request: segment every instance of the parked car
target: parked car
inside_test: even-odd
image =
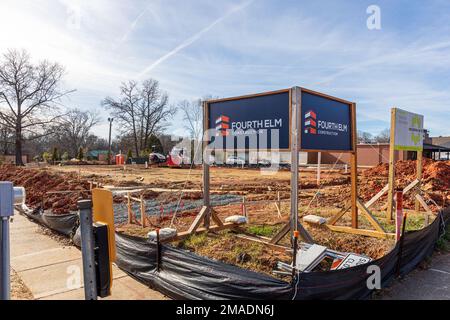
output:
[[[243,159],[239,157],[235,156],[228,156],[226,160],[226,165],[231,166],[244,166],[245,164],[245,159]]]
[[[164,163],[166,161],[166,157],[163,155],[159,153],[152,153],[149,155],[149,159],[150,163],[156,163],[154,164],[160,163]]]
[[[271,165],[271,161],[266,159],[260,159],[259,161],[258,159],[257,166],[260,167],[270,167]]]

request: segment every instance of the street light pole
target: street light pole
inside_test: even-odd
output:
[[[111,145],[111,136],[112,126],[113,118],[108,118],[109,126],[109,147],[108,162],[109,166],[111,163],[112,150]]]

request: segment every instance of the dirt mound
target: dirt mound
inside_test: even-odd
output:
[[[426,196],[431,198],[440,205],[444,206],[446,201],[450,200],[450,161],[435,161],[423,158],[423,166],[422,189],[428,192]],[[366,170],[361,174],[360,195],[363,199],[367,201],[376,194],[387,184],[388,170],[388,164],[380,164],[377,166]],[[396,186],[403,188],[416,179],[416,168],[417,162],[412,160],[406,161],[398,161],[395,166],[395,182]],[[414,198],[410,195],[406,197],[404,204],[408,208],[414,204]]]
[[[81,198],[89,197],[89,182],[79,178],[77,174],[73,173],[68,173],[60,174],[44,170],[29,169],[21,167],[11,166],[0,166],[0,180],[11,181],[16,186],[23,186],[26,190],[26,204],[31,207],[43,206],[44,209],[49,209],[56,214],[62,214],[77,210],[77,201]]]

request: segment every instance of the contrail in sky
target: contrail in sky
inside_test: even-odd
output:
[[[197,33],[185,40],[179,45],[155,61],[141,72],[138,76],[138,78],[142,78],[145,74],[149,72],[166,60],[180,51],[194,43],[196,41],[200,39],[203,35],[209,31],[218,24],[220,23],[228,17],[236,12],[244,9],[251,4],[255,0],[251,0],[243,3],[235,7],[222,16],[217,19]]]
[[[145,8],[136,18],[131,24],[129,29],[127,31],[122,37],[119,43],[121,43],[125,42],[128,38],[128,37],[134,30],[136,26],[139,21],[144,15],[150,7],[152,5],[150,4],[145,7]]]

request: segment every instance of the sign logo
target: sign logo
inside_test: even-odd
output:
[[[317,117],[316,113],[311,110],[307,112],[304,117],[305,119],[305,123],[304,121],[305,128],[304,130],[305,134],[317,134]]]
[[[421,141],[422,137],[421,132],[422,132],[421,127],[422,127],[420,117],[419,115],[414,115],[412,118],[412,128],[410,128],[411,134],[411,140],[415,145],[419,145],[419,144]],[[418,132],[417,133],[417,134],[414,133]],[[417,130],[414,129],[419,129]]]
[[[423,127],[424,119],[423,115],[418,114],[406,111],[401,109],[395,108],[395,120],[394,147],[397,150],[419,151],[423,150]]]
[[[230,124],[230,118],[226,116],[222,115],[221,116],[217,118],[215,122],[216,126],[216,132],[217,130],[216,136],[228,136],[228,130],[230,127],[229,122]]]

